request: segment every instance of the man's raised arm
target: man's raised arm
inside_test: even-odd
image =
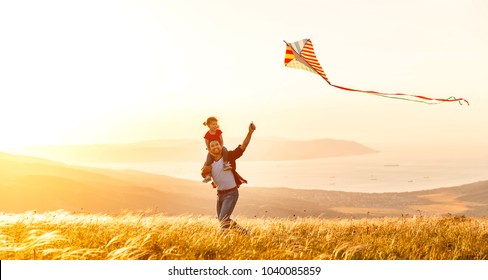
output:
[[[247,147],[251,139],[251,137],[253,133],[256,129],[256,126],[251,122],[250,126],[249,124],[249,129],[248,133],[241,146],[240,146],[242,150],[245,150]]]

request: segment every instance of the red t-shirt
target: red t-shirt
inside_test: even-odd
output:
[[[220,143],[222,132],[220,129],[217,129],[215,134],[211,134],[209,130],[205,135],[204,138],[210,142],[210,141],[214,140],[218,140]]]

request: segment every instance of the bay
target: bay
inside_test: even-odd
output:
[[[307,160],[275,161],[247,161],[244,156],[237,163],[237,169],[241,176],[248,180],[248,186],[265,187],[283,187],[303,189],[315,189],[354,192],[405,192],[456,186],[480,181],[488,180],[488,157],[481,154],[456,154],[458,155],[400,152],[386,152],[356,156],[324,158]],[[149,162],[86,164],[90,166],[115,169],[132,169],[162,175],[192,180],[201,181],[200,170],[203,164],[203,162],[186,161],[174,162],[165,161],[159,162]]]

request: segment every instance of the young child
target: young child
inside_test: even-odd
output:
[[[222,132],[219,128],[218,122],[217,118],[213,117],[209,117],[206,122],[203,123],[203,125],[208,126],[209,130],[204,137],[206,145],[208,151],[210,151],[209,145],[211,140],[217,139],[220,143],[222,147],[222,153],[224,164],[224,170],[227,171],[232,170],[232,166],[228,161],[228,150],[224,147],[223,143]],[[214,160],[214,156],[209,152],[204,166],[210,166]],[[203,180],[204,183],[207,183],[211,181],[211,176],[207,175]]]

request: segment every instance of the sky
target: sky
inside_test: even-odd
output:
[[[147,0],[23,1],[0,1],[0,125],[1,129],[0,150],[32,145],[113,143],[126,143],[155,139],[201,139],[207,130],[202,124],[208,116],[218,116],[224,137],[244,137],[250,121],[257,125],[256,136],[307,139],[328,138],[355,141],[379,150],[383,147],[400,147],[406,150],[419,148],[464,151],[488,150],[488,86],[486,82],[488,57],[488,0],[424,0],[402,1],[383,0],[307,1],[226,1],[222,0],[194,1]],[[429,105],[343,91],[330,86],[321,78],[306,71],[284,67],[285,40],[291,42],[306,38],[312,39],[317,57],[332,83],[357,89],[407,93],[438,98],[461,97],[469,100],[470,106],[451,103]]]

